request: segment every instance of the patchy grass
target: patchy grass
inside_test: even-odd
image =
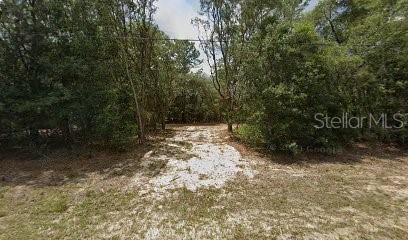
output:
[[[9,189],[9,187],[1,186],[0,184],[0,219],[6,216],[7,216],[6,206],[7,207],[8,207],[6,203],[7,202],[2,200],[5,198],[5,195]]]
[[[205,189],[198,192],[192,192],[183,187],[178,193],[176,198],[171,200],[167,206],[167,211],[173,215],[177,216],[178,219],[182,219],[186,221],[191,224],[198,224],[203,221],[208,221],[212,219],[222,219],[225,214],[220,203],[218,199],[223,190],[217,189]]]
[[[5,217],[0,218],[0,225],[6,228],[0,232],[0,239],[58,239],[67,238],[72,239],[91,238],[99,233],[98,226],[105,223],[105,221],[110,222],[111,214],[116,213],[124,213],[133,209],[130,202],[135,199],[135,194],[111,190],[107,192],[97,192],[90,190],[79,194],[80,189],[72,186],[58,187],[59,188],[39,189],[31,189],[27,200],[21,201],[12,201],[13,196],[11,195],[1,200],[2,204],[8,204],[8,209],[5,213]]]
[[[0,199],[4,198],[5,193],[9,190],[9,187],[5,186],[0,186]]]
[[[162,155],[171,156],[177,159],[183,160],[187,160],[190,159],[195,156],[194,154],[190,153],[189,152],[189,151],[192,147],[192,143],[177,141],[177,143],[172,143],[176,145],[163,145],[158,148],[153,152],[153,156],[160,156]]]
[[[38,214],[48,214],[46,213],[54,214],[52,213],[59,214],[63,213],[68,209],[68,205],[69,203],[67,197],[66,198],[65,194],[57,193],[55,194],[48,194],[43,198],[40,197],[37,201],[37,205],[35,208],[35,213]]]
[[[171,140],[173,141],[168,141],[174,144],[178,145],[185,148],[186,150],[190,150],[193,146],[194,145],[190,142],[184,141],[179,141]]]
[[[239,176],[221,189],[203,189],[193,192],[186,189],[175,189],[161,199],[149,194],[141,194],[139,187],[129,187],[134,175],[141,174],[150,170],[140,168],[140,158],[148,149],[122,157],[106,155],[76,162],[65,162],[61,168],[61,160],[48,161],[46,166],[41,168],[42,161],[17,162],[10,167],[11,161],[0,161],[0,174],[10,180],[0,182],[0,239],[184,239],[372,239],[405,239],[408,234],[408,155],[405,151],[377,148],[351,149],[340,156],[320,157],[316,155],[300,156],[294,161],[288,161],[279,155],[263,155],[236,144],[244,158],[251,160],[252,167],[257,173],[252,180]],[[99,166],[91,168],[93,161]]]

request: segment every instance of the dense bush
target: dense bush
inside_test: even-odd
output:
[[[0,4],[0,139],[2,146],[43,146],[56,139],[58,143],[101,144],[124,150],[137,133],[139,142],[144,142],[146,132],[166,123],[213,122],[226,121],[231,132],[233,123],[246,123],[239,134],[254,137],[249,141],[260,141],[274,148],[287,149],[294,152],[305,147],[334,147],[361,138],[366,138],[405,143],[408,135],[408,128],[390,129],[379,126],[372,128],[316,128],[316,114],[339,117],[346,113],[350,116],[366,117],[370,114],[391,116],[397,113],[404,114],[405,127],[407,123],[408,97],[408,7],[405,0],[386,1],[370,0],[364,1],[322,0],[313,11],[304,12],[305,1],[293,1],[201,0],[200,16],[193,21],[202,35],[201,46],[211,70],[210,76],[190,73],[200,64],[199,53],[193,42],[169,39],[155,24],[153,16],[156,10],[154,0],[132,1],[125,0],[105,1],[25,1],[3,0]]]
[[[353,131],[342,129],[335,130],[331,129],[318,129],[314,127],[317,123],[315,119],[316,112],[333,116],[340,116],[344,112],[352,109],[352,93],[348,90],[351,85],[364,80],[355,74],[356,68],[361,60],[357,58],[349,58],[341,47],[333,46],[320,47],[322,43],[311,25],[300,23],[293,26],[282,25],[278,26],[266,36],[264,42],[268,47],[264,52],[261,64],[266,71],[262,72],[263,80],[261,84],[257,83],[254,92],[260,93],[257,99],[262,106],[263,111],[258,116],[257,122],[263,127],[264,134],[269,144],[281,149],[289,148],[289,146],[307,146],[316,147],[325,146],[329,147],[333,144],[340,144],[354,135]]]
[[[317,128],[316,114],[320,113],[325,116],[340,117],[346,112],[349,116],[368,117],[372,114],[377,115],[388,114],[390,126],[396,123],[392,118],[394,113],[407,113],[407,68],[402,66],[407,60],[405,53],[408,49],[406,35],[407,21],[404,15],[407,9],[400,6],[401,2],[385,3],[372,1],[371,3],[351,3],[344,1],[322,1],[314,11],[306,15],[279,21],[273,16],[262,20],[253,37],[253,43],[246,49],[256,53],[247,62],[244,70],[245,86],[244,114],[249,119],[248,123],[262,131],[264,140],[274,149],[281,149],[295,152],[299,149],[324,147],[332,148],[360,138],[373,138],[390,141],[406,142],[407,128],[399,129],[386,129],[381,126],[369,127],[367,123],[363,128]],[[322,12],[333,11],[333,19],[329,19]],[[393,14],[388,11],[395,8]]]
[[[6,0],[0,2],[0,137],[2,147],[20,147],[49,145],[51,141],[65,146],[77,143],[87,145],[100,144],[123,150],[138,133],[139,141],[143,141],[145,132],[159,124],[164,124],[175,94],[182,97],[182,91],[194,91],[198,102],[192,105],[192,96],[187,96],[188,107],[193,107],[187,114],[195,113],[194,119],[202,119],[215,120],[217,110],[207,98],[212,96],[207,85],[201,80],[189,80],[190,70],[198,64],[198,52],[193,44],[185,41],[153,41],[152,38],[167,38],[153,22],[154,5],[135,1],[18,1]],[[176,88],[177,81],[186,80],[183,89]],[[190,83],[198,83],[200,89],[195,89]],[[131,35],[144,38],[127,37]]]
[[[203,75],[197,74],[190,74],[180,81],[177,89],[167,117],[168,121],[174,123],[201,123],[222,122],[222,117],[220,107],[220,102],[219,97],[215,91],[209,79]]]

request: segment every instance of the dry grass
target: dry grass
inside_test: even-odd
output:
[[[82,156],[55,155],[36,160],[7,157],[0,160],[0,239],[98,239],[102,238],[115,239],[145,238],[150,239],[250,239],[405,239],[408,234],[408,152],[394,148],[358,146],[350,149],[340,156],[304,155],[296,158],[274,155],[265,156],[239,144],[234,144],[244,157],[250,160],[252,167],[257,173],[252,180],[239,176],[221,189],[203,189],[194,193],[184,189],[176,189],[164,198],[141,194],[140,189],[129,186],[135,174],[145,174],[140,162],[144,153],[157,148],[158,141],[151,146],[139,147],[124,155],[97,154],[90,158]]]

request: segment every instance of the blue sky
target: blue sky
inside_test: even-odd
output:
[[[199,0],[158,0],[157,4],[158,8],[155,18],[159,26],[163,30],[172,37],[177,38],[197,38],[197,33],[193,26],[190,24],[191,20],[197,16],[197,12],[199,8]],[[311,0],[309,7],[305,10],[309,10],[316,6],[318,0]]]
[[[315,6],[316,8],[317,3],[318,5],[319,0],[311,0],[308,7],[304,10],[308,11],[312,10]]]
[[[158,0],[157,5],[158,8],[155,16],[155,20],[159,26],[161,30],[167,33],[170,37],[175,38],[192,39],[196,39],[198,34],[194,26],[191,25],[191,19],[192,19],[198,16],[199,4],[199,0]],[[309,7],[305,10],[309,10],[316,6],[319,0],[311,0]],[[205,72],[209,72],[206,66],[203,66]]]

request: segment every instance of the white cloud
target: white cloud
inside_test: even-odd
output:
[[[199,0],[158,0],[157,5],[157,11],[155,17],[156,22],[162,31],[163,31],[172,38],[185,39],[198,39],[198,32],[196,28],[191,24],[191,20],[198,16],[199,4]],[[320,0],[311,0],[308,7],[307,6],[306,11],[312,10],[317,4]],[[206,61],[203,61],[202,67],[206,73],[210,73],[209,68],[206,63]],[[201,52],[201,58],[204,58],[205,56],[203,52]],[[198,43],[196,43],[196,47],[199,48]]]
[[[198,32],[196,28],[191,24],[191,20],[198,16],[199,4],[199,0],[158,0],[157,5],[157,11],[155,15],[155,19],[160,29],[172,38],[183,39],[198,39]],[[205,60],[199,68],[203,68],[203,71],[208,74],[210,73],[209,67],[207,65]],[[201,58],[203,59],[205,56],[201,50]],[[199,45],[197,42],[196,45],[197,49],[199,49]]]
[[[156,3],[158,8],[156,13],[155,18],[159,27],[171,37],[187,39],[192,38],[192,39],[197,38],[197,32],[193,25],[191,25],[191,20],[198,16],[197,9],[194,9],[195,6],[190,2],[186,0],[160,0]]]
[[[305,11],[310,11],[314,9],[318,4],[319,2],[319,0],[312,0],[308,3],[310,4],[305,8]]]

